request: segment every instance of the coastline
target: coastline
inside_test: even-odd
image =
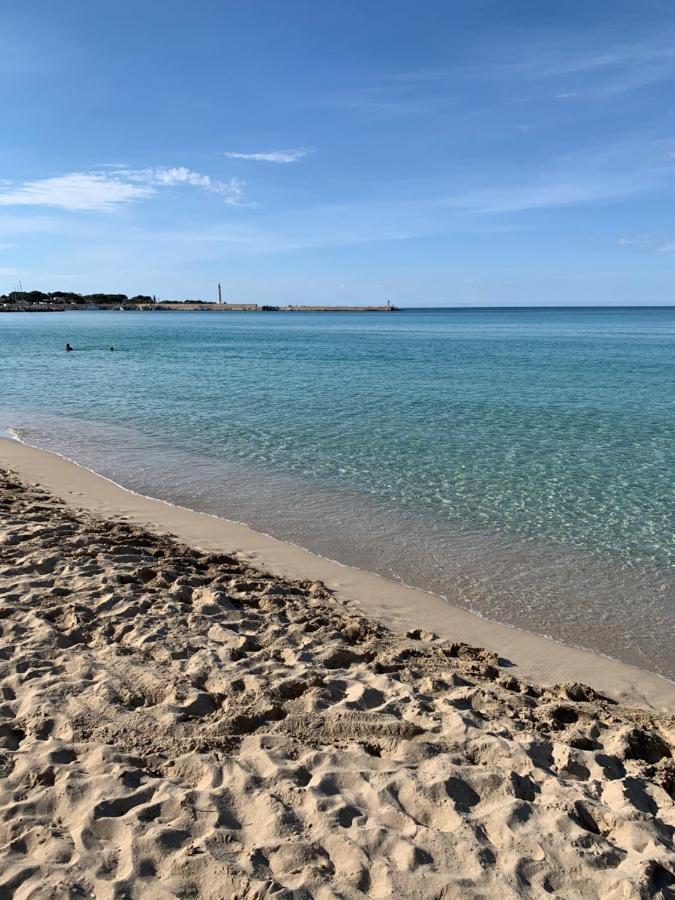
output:
[[[400,311],[398,307],[389,305],[385,306],[370,305],[362,306],[325,306],[303,305],[273,306],[242,303],[238,304],[203,301],[161,301],[140,304],[121,301],[122,305],[117,305],[120,301],[110,304],[89,303],[85,304],[62,304],[49,302],[45,303],[14,305],[2,302],[0,297],[0,312],[11,313],[104,311],[111,312],[175,312],[323,312],[367,313],[374,312],[395,312]]]
[[[208,551],[235,552],[253,566],[285,578],[323,582],[341,603],[378,621],[402,635],[412,628],[422,628],[444,639],[464,641],[491,650],[509,662],[509,672],[543,684],[582,682],[623,704],[664,712],[675,712],[675,684],[655,674],[588,651],[561,644],[557,641],[484,619],[471,612],[459,608],[434,595],[325,558],[297,546],[251,530],[247,526],[136,494],[58,455],[8,438],[0,438],[0,463],[28,482],[36,482],[71,506],[107,518],[116,518],[161,533],[169,533],[187,544]]]
[[[619,704],[576,679],[545,687],[524,679],[492,651],[414,627],[403,634],[362,614],[369,574],[333,569],[356,595],[353,603],[315,579],[320,560],[302,557],[310,578],[279,577],[260,568],[264,539],[216,519],[139,498],[63,460],[16,444],[12,466],[0,463],[0,806],[0,896],[261,898],[414,897],[424,898],[582,896],[597,900],[671,896],[674,884],[672,827],[675,791],[675,716]],[[50,477],[69,500],[45,488]],[[154,520],[150,528],[132,521],[134,517]]]

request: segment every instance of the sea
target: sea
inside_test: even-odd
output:
[[[238,521],[331,558],[430,591],[489,619],[549,636],[675,679],[675,308],[404,309],[395,313],[187,312],[95,311],[0,315],[0,432],[63,455],[139,493]],[[63,352],[67,340],[76,352]]]

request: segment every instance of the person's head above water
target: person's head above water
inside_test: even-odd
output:
[[[67,342],[65,346],[65,348],[66,352],[70,352],[74,350],[73,349],[71,345]]]
[[[112,346],[110,346],[110,351],[114,351],[114,347]]]

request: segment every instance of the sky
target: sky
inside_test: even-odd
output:
[[[218,281],[231,303],[393,303],[404,306],[674,304],[675,293],[675,7],[670,0],[560,0],[385,0],[217,0],[119,0],[105,4],[82,0],[34,0],[0,8],[0,294],[14,289],[153,294],[162,299],[215,299]]]

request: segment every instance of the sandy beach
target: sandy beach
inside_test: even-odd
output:
[[[657,711],[675,713],[675,684],[659,675],[515,628],[492,622],[427,592],[412,588],[354,567],[342,565],[290,543],[263,534],[238,523],[138,495],[58,455],[0,437],[0,464],[9,467],[27,482],[39,483],[73,508],[106,517],[114,517],[151,530],[170,534],[189,545],[212,551],[236,552],[250,563],[280,577],[298,580],[321,580],[340,601],[355,610],[377,620],[400,635],[417,626],[450,640],[460,639],[493,651],[518,675],[542,684],[578,680],[588,683],[619,702]]]
[[[11,897],[296,897],[671,897],[675,886],[673,844],[675,779],[672,686],[655,676],[509,629],[512,641],[502,647],[499,627],[477,619],[472,628],[445,604],[445,621],[433,597],[413,606],[405,588],[327,562],[238,526],[137,497],[57,457],[3,440],[0,456],[0,596],[1,783],[0,895]]]

